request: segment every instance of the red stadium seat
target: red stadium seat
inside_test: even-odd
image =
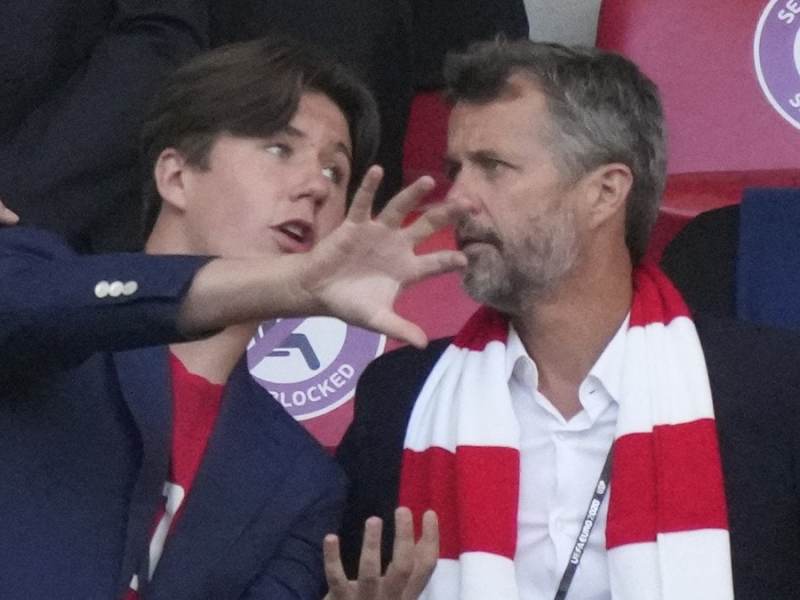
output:
[[[723,0],[602,0],[598,23],[597,46],[629,56],[657,83],[661,91],[667,120],[669,181],[660,218],[654,230],[649,255],[657,259],[670,239],[694,216],[708,209],[739,202],[744,187],[798,185],[797,154],[800,140],[800,74],[795,40],[800,26],[800,5],[795,12],[785,1],[743,0],[733,3]]]
[[[449,185],[442,169],[447,143],[447,129],[450,110],[439,91],[418,92],[412,102],[404,145],[403,167],[405,184],[410,183],[422,175],[432,175],[437,183],[437,188],[430,197],[430,201],[441,199],[445,194]]]
[[[669,176],[659,217],[652,234],[647,256],[658,262],[664,249],[672,238],[697,214],[720,207],[740,203],[745,188],[758,187],[800,187],[800,170],[796,169],[780,170],[730,171],[683,173]]]
[[[785,2],[762,0],[740,0],[734,3],[721,0],[603,0],[598,20],[597,46],[622,53],[634,61],[661,87],[669,133],[669,173],[796,168],[800,126],[800,76],[794,57],[794,39],[800,25],[800,14],[786,15]],[[759,43],[759,68],[754,57],[754,39]],[[759,70],[764,75],[764,90],[759,82]]]

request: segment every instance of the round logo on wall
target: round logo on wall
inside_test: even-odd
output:
[[[764,93],[772,106],[793,126],[800,129],[800,0],[771,0],[761,14],[754,41],[754,54],[755,66],[759,82]]]
[[[357,380],[366,365],[383,352],[386,340],[385,336],[349,325],[339,320],[325,317],[280,319],[262,324],[248,346],[247,355],[249,370],[254,379],[263,387],[298,421],[317,417],[333,410],[353,397]]]

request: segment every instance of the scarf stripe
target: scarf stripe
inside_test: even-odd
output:
[[[634,272],[634,294],[625,346],[606,535],[611,592],[614,600],[729,600],[733,598],[725,498],[710,388],[702,350],[687,307],[665,276],[652,265],[641,266]],[[417,520],[427,507],[438,510],[442,538],[441,560],[423,596],[424,600],[518,600],[513,559],[516,547],[519,486],[519,426],[512,405],[504,368],[508,325],[506,318],[485,306],[474,314],[431,370],[421,390],[409,421],[401,470],[400,503],[411,507]]]
[[[606,529],[606,545],[610,549],[627,544],[655,541],[658,532],[673,532],[701,529],[728,529],[727,517],[721,472],[718,468],[718,455],[714,420],[705,419],[683,424],[654,427],[653,432],[629,434],[616,439],[612,465],[614,501],[609,505],[608,523]],[[661,478],[656,480],[656,464],[662,465]]]
[[[490,341],[498,341],[504,345],[507,338],[508,325],[507,320],[503,315],[487,307],[479,307],[462,329],[456,336],[453,342],[453,346],[475,351],[482,351]]]
[[[440,557],[457,559],[461,552],[487,552],[513,559],[516,548],[516,520],[518,497],[515,493],[519,470],[518,452],[509,448],[460,446],[455,454],[435,447],[420,453],[406,450],[403,457],[404,466],[400,487],[400,505],[409,507],[416,520],[415,531],[421,531],[422,513],[430,506],[440,515],[462,512],[457,520],[446,519],[440,523]],[[466,477],[455,477],[456,473],[466,474]]]

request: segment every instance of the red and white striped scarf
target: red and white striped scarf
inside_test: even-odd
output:
[[[668,279],[653,265],[636,268],[634,275],[634,293],[626,341],[619,413],[616,431],[606,535],[611,593],[614,600],[731,600],[733,596],[726,504],[710,388],[701,346],[687,307]],[[514,559],[516,547],[519,486],[519,429],[504,370],[508,320],[492,309],[480,308],[468,322],[431,371],[416,401],[406,434],[400,485],[400,504],[411,508],[417,518],[428,507],[438,511],[442,544],[437,568],[422,598],[429,600],[518,600]]]

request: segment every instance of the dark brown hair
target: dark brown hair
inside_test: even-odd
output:
[[[326,94],[342,111],[348,123],[353,149],[353,162],[348,197],[352,195],[375,156],[379,140],[379,118],[375,101],[365,85],[344,67],[311,46],[283,37],[270,37],[225,46],[199,55],[169,76],[160,91],[144,124],[141,141],[143,164],[148,171],[144,174],[144,224],[146,233],[151,230],[159,212],[161,201],[151,172],[161,152],[168,147],[176,148],[193,167],[208,169],[208,157],[214,142],[221,133],[245,137],[266,137],[278,132],[287,126],[297,110],[301,95],[308,91]]]

